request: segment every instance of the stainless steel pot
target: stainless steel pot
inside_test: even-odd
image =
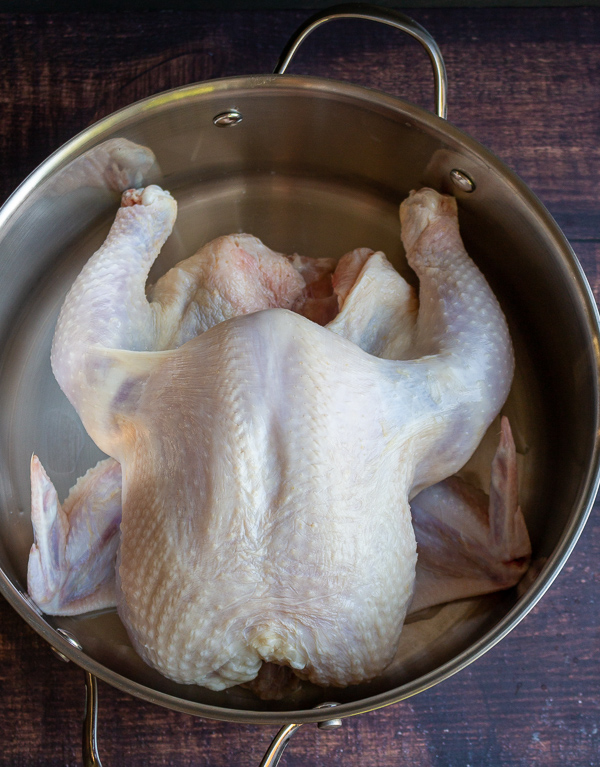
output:
[[[0,590],[21,616],[63,656],[85,668],[89,694],[83,756],[86,764],[100,764],[95,745],[95,676],[144,700],[203,717],[233,721],[285,725],[262,764],[275,765],[293,729],[308,721],[336,727],[342,718],[394,703],[444,680],[491,648],[534,606],[562,568],[585,524],[599,484],[599,317],[592,294],[576,258],[553,219],[524,183],[481,145],[445,121],[445,69],[436,44],[424,29],[403,15],[370,6],[338,6],[311,19],[290,42],[274,75],[222,79],[171,90],[130,106],[93,125],[53,154],[19,187],[0,211],[0,447],[3,458],[0,479]],[[100,456],[49,371],[50,345],[57,313],[74,276],[106,234],[119,197],[103,168],[90,170],[89,153],[117,137],[151,148],[157,160],[135,183],[159,182],[178,198],[180,219],[155,269],[161,272],[213,237],[236,230],[252,232],[276,250],[334,257],[362,244],[385,251],[400,271],[407,271],[400,242],[397,205],[410,189],[425,185],[456,194],[459,204],[461,229],[469,251],[488,278],[509,319],[516,350],[517,374],[507,405],[522,458],[522,502],[533,542],[534,564],[527,582],[511,592],[450,604],[406,625],[396,659],[380,678],[342,691],[304,686],[299,693],[282,702],[261,702],[240,687],[220,693],[172,682],[147,667],[134,652],[114,611],[71,618],[44,617],[26,595],[26,566],[32,535],[29,513],[29,457],[35,449],[50,470],[60,495]],[[437,116],[399,99],[348,84],[283,74],[299,43],[320,24],[347,15],[381,21],[409,32],[425,46],[434,65]]]

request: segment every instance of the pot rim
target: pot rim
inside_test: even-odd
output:
[[[476,155],[488,168],[497,172],[525,202],[538,226],[544,229],[573,270],[580,299],[584,305],[595,363],[596,391],[600,377],[600,316],[593,294],[577,257],[553,218],[530,188],[495,155],[470,136],[438,116],[399,98],[358,85],[323,78],[287,75],[251,75],[216,79],[168,90],[134,103],[106,116],[82,131],[55,151],[32,172],[9,197],[0,210],[0,234],[33,191],[66,164],[120,128],[124,129],[143,113],[168,111],[176,104],[190,103],[212,94],[227,98],[226,106],[232,107],[235,95],[277,91],[363,102],[369,108],[404,116],[442,133]],[[336,706],[335,717],[342,718],[369,712],[403,700],[438,684],[464,668],[498,643],[537,603],[549,588],[569,557],[589,517],[600,483],[600,424],[598,403],[594,403],[595,437],[586,472],[573,512],[557,546],[532,585],[495,626],[466,649],[434,670],[408,683],[379,694]],[[265,724],[323,721],[323,709],[304,709],[284,711],[263,711],[229,708],[192,701],[154,690],[109,669],[76,648],[46,622],[41,612],[0,567],[0,592],[28,624],[56,650],[78,665],[114,687],[149,702],[186,713],[211,719],[242,723]]]

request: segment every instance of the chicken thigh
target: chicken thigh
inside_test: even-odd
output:
[[[37,458],[32,461],[32,513],[36,536],[29,563],[29,590],[46,611],[60,610],[65,591],[72,597],[67,613],[116,604],[136,650],[152,666],[176,681],[221,689],[255,679],[264,663],[279,663],[317,684],[347,685],[375,677],[391,662],[413,594],[417,553],[409,501],[423,489],[443,481],[464,465],[507,398],[513,371],[512,349],[505,319],[486,281],[466,254],[459,236],[455,201],[426,189],[412,194],[400,208],[407,259],[420,281],[418,309],[414,291],[380,254],[362,249],[343,258],[332,277],[339,313],[325,328],[312,319],[331,317],[331,296],[311,290],[334,266],[282,257],[245,235],[222,238],[166,274],[146,297],[146,275],[175,222],[176,206],[170,195],[157,187],[127,192],[106,242],[84,268],[67,297],[58,321],[52,352],[53,372],[94,440],[110,457],[79,482],[63,509]],[[509,529],[508,557],[521,568],[529,553],[520,522]],[[86,556],[97,590],[81,575]],[[116,584],[109,564],[117,547]],[[87,526],[88,544],[75,532]],[[512,502],[508,517],[521,514]]]

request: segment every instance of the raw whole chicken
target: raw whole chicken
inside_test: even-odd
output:
[[[359,248],[338,261],[282,256],[248,235],[221,237],[169,271],[146,294],[146,276],[175,223],[176,203],[166,191],[154,186],[126,192],[107,241],[86,265],[67,296],[57,324],[52,351],[53,372],[95,443],[110,456],[81,478],[62,507],[38,458],[32,457],[32,517],[35,537],[29,559],[28,586],[32,598],[49,614],[74,614],[115,605],[140,657],[169,678],[217,690],[252,681],[275,663],[316,684],[345,686],[376,677],[393,659],[407,610],[515,585],[527,568],[531,549],[516,495],[516,458],[508,420],[502,417],[489,497],[453,476],[469,458],[506,400],[513,374],[513,354],[506,321],[486,281],[465,252],[459,235],[455,201],[426,188],[412,194],[401,206],[402,235],[408,261],[420,280],[419,296],[379,253]]]

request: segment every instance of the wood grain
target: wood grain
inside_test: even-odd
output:
[[[290,767],[360,765],[439,767],[551,767],[600,765],[600,567],[600,517],[597,506],[574,553],[552,588],[530,615],[503,641],[465,671],[406,702],[346,722],[341,729],[327,734],[307,725],[294,737],[282,763]],[[597,298],[600,294],[600,126],[600,8],[528,9],[421,9],[413,15],[435,35],[446,58],[450,77],[449,120],[482,142],[519,173],[553,213],[579,255]],[[125,14],[0,15],[0,154],[3,158],[0,195],[3,200],[32,169],[66,140],[98,118],[134,100],[163,89],[207,78],[270,71],[289,35],[305,16],[304,11],[238,12],[199,11]],[[0,765],[14,767],[80,764],[80,718],[83,704],[82,671],[60,662],[4,601],[0,601]],[[146,704],[101,684],[100,745],[104,765],[257,765],[275,729],[204,721]],[[348,21],[326,27],[306,43],[292,69],[376,87],[426,106],[433,104],[429,63],[416,44],[387,29]]]

